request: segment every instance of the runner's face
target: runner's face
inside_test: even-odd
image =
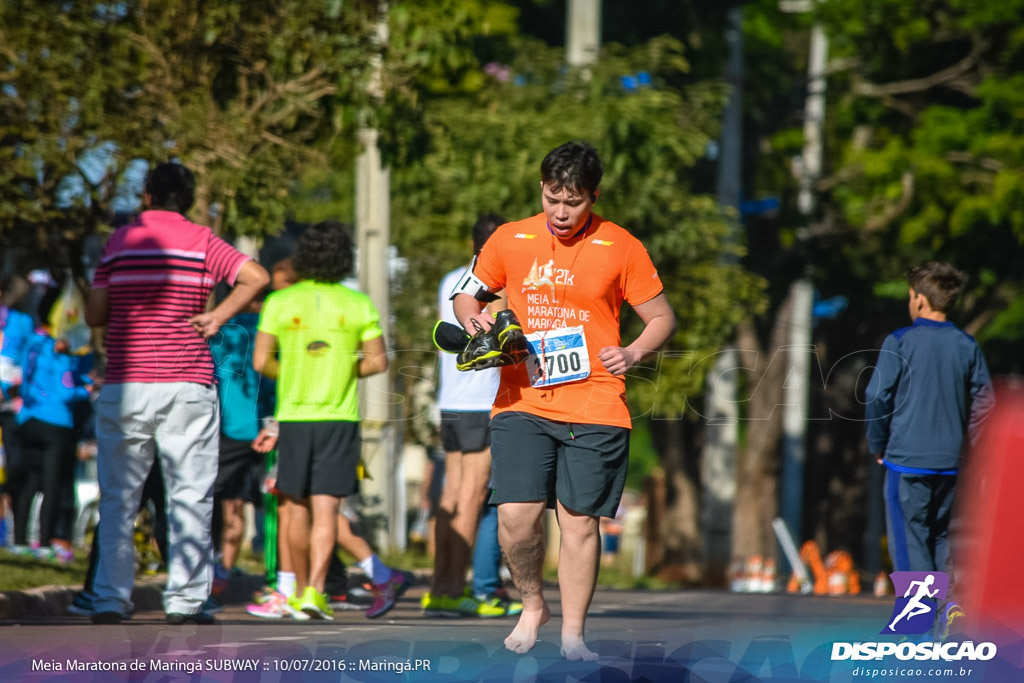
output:
[[[590,215],[596,194],[593,199],[588,195],[578,195],[565,188],[555,191],[551,185],[542,182],[542,205],[549,225],[556,236],[560,238],[567,238],[572,236],[583,226]]]

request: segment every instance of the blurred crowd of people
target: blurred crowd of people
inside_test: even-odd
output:
[[[136,532],[144,525],[143,545],[156,545],[169,577],[163,600],[169,623],[211,623],[224,606],[231,584],[245,575],[238,567],[246,526],[245,506],[255,510],[254,549],[266,554],[267,582],[246,611],[262,618],[330,619],[334,609],[362,609],[370,619],[386,613],[415,579],[411,573],[386,566],[358,531],[358,517],[344,501],[357,493],[362,472],[355,379],[387,370],[387,354],[377,312],[368,298],[351,287],[353,244],[348,226],[329,221],[309,226],[302,235],[268,250],[257,262],[184,216],[193,201],[194,179],[181,164],[160,164],[147,177],[144,212],[109,239],[86,302],[69,271],[59,284],[47,270],[34,271],[28,281],[9,275],[0,280],[2,345],[0,425],[6,476],[0,490],[0,519],[13,519],[9,551],[63,564],[74,559],[76,515],[89,513],[76,503],[76,463],[95,457],[101,494],[85,584],[69,609],[98,623],[118,623],[132,614],[131,587],[152,548],[140,548]],[[490,524],[488,569],[477,582],[488,587],[449,612],[453,616],[503,616],[521,609],[500,587],[496,528]],[[438,485],[423,498],[431,517],[447,508]],[[451,549],[455,563],[461,597],[468,557]],[[339,547],[355,560],[362,574],[351,577],[335,548]],[[427,594],[424,611],[437,613],[438,601]],[[482,511],[486,477],[473,500]],[[476,409],[488,414],[494,388]],[[435,420],[424,442],[441,437]],[[90,330],[101,327],[106,333],[93,344]]]
[[[60,523],[76,441],[73,405],[92,403],[100,513],[86,585],[72,607],[98,624],[118,624],[132,616],[136,558],[133,537],[140,505],[147,496],[165,501],[161,551],[168,571],[163,603],[168,624],[212,624],[239,558],[245,502],[259,503],[258,480],[275,496],[263,512],[271,521],[264,542],[275,562],[266,589],[247,610],[253,616],[275,619],[333,619],[334,608],[356,602],[348,590],[333,599],[340,545],[366,573],[367,618],[386,614],[414,581],[410,573],[387,566],[355,530],[341,505],[359,492],[362,463],[357,379],[388,371],[388,354],[379,314],[368,295],[342,283],[353,271],[353,236],[341,222],[325,221],[306,226],[289,257],[262,265],[187,216],[195,200],[195,178],[181,163],[161,163],[146,176],[141,214],[108,237],[80,316],[88,328],[103,329],[103,371],[91,374],[90,357],[72,337],[37,321],[34,332],[18,312],[4,310],[4,399],[21,400],[4,419],[4,441],[18,441],[16,463],[31,462],[44,491],[40,535],[58,559],[71,549]],[[661,348],[675,331],[675,319],[657,271],[639,239],[594,213],[604,169],[595,149],[579,141],[554,148],[541,163],[541,213],[515,222],[484,215],[474,228],[474,258],[440,282],[434,343],[457,358],[442,356],[436,432],[443,446],[445,475],[434,510],[434,574],[420,605],[429,617],[519,617],[504,646],[519,655],[530,651],[551,614],[543,592],[544,510],[554,508],[558,525],[562,655],[571,660],[597,660],[583,638],[601,559],[599,519],[616,515],[625,483],[631,421],[625,398],[625,373]],[[644,326],[638,337],[623,347],[618,316],[628,302]],[[503,557],[523,602],[513,601],[501,588],[498,557]],[[19,484],[15,527],[24,522]],[[454,340],[438,341],[442,324]],[[465,580],[472,561],[474,581]]]

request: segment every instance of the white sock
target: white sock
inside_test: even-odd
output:
[[[382,563],[382,562],[376,554],[371,554],[371,556],[359,562],[360,567],[371,579],[372,583],[377,584],[385,583],[391,579],[391,569]]]
[[[279,572],[277,574],[277,590],[287,597],[292,597],[295,591],[296,583],[296,575],[292,572]]]

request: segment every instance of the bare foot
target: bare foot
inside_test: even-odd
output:
[[[506,649],[518,654],[525,654],[534,647],[538,637],[539,628],[550,620],[550,612],[546,601],[542,610],[528,611],[524,609],[516,626],[504,642]]]
[[[598,654],[588,649],[584,642],[582,637],[574,635],[570,636],[563,634],[562,641],[561,654],[569,661],[598,661]]]

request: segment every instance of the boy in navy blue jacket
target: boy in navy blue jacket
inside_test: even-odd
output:
[[[870,452],[887,468],[884,489],[889,551],[895,571],[950,571],[948,535],[958,473],[964,451],[977,441],[980,425],[994,406],[994,396],[986,362],[975,340],[946,319],[962,290],[965,277],[947,262],[927,262],[908,271],[910,327],[899,328],[885,339],[866,393],[866,430]]]

